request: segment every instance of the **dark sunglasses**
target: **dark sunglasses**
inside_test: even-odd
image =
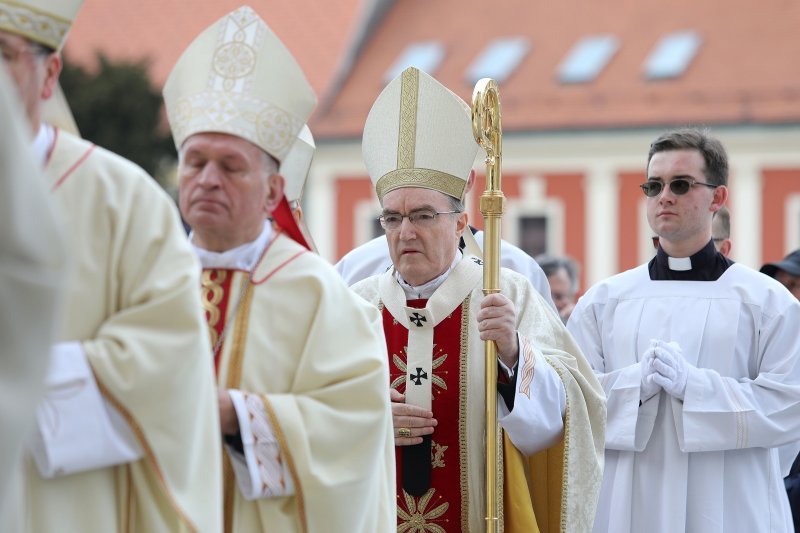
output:
[[[683,178],[677,178],[668,183],[671,192],[676,195],[684,195],[689,192],[692,186],[696,185],[700,185],[712,188],[717,188],[719,185],[696,181],[691,179]],[[656,180],[651,180],[639,185],[647,197],[656,197],[660,195],[665,185],[662,181]]]

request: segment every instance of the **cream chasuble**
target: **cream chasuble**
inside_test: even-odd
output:
[[[398,531],[463,532],[484,530],[484,380],[483,342],[479,339],[476,317],[481,303],[482,262],[469,255],[459,262],[444,282],[428,300],[407,300],[392,271],[367,279],[353,286],[354,291],[383,309],[393,387],[406,394],[407,402],[430,406],[439,423],[431,438],[431,488],[419,498],[404,492],[400,478],[397,485]],[[601,390],[583,356],[556,316],[523,276],[503,268],[500,289],[515,304],[521,345],[514,409],[509,413],[500,397],[498,417],[506,431],[504,460],[497,466],[506,487],[499,495],[504,508],[503,527],[506,532],[590,531],[601,474],[605,405]],[[550,430],[556,418],[557,436],[537,443],[536,432]],[[567,393],[563,432],[558,397]],[[546,378],[551,371],[561,386],[554,390]],[[398,458],[398,477],[402,477],[402,461]]]
[[[80,533],[217,531],[221,529],[218,418],[208,340],[199,307],[197,266],[185,237],[174,204],[149,176],[130,162],[64,132],[58,132],[45,170],[53,199],[58,204],[71,256],[63,323],[58,341],[80,341],[104,398],[121,412],[144,452],[144,458],[128,464],[43,480],[30,460],[27,465],[25,505],[28,532],[68,532]]]
[[[278,231],[266,248],[252,273],[234,269],[205,269],[203,275],[203,299],[213,344],[219,343],[217,362],[219,387],[242,391],[245,397],[259,396],[280,446],[280,458],[293,479],[294,495],[246,500],[237,485],[229,458],[225,455],[225,532],[279,531],[283,532],[330,531],[374,533],[392,531],[395,522],[393,453],[386,353],[378,311],[352,294],[328,264]]]

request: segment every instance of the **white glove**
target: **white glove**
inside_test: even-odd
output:
[[[652,381],[656,383],[670,395],[678,399],[683,400],[685,395],[685,391],[687,384],[689,369],[689,365],[684,358],[680,346],[675,342],[660,342],[654,351],[655,357],[653,361],[653,366],[656,372],[652,376]]]
[[[640,362],[641,372],[640,399],[643,402],[649,399],[660,391],[660,386],[653,381],[653,376],[656,372],[653,363],[655,359],[655,349],[658,345],[658,340],[651,339],[649,348],[642,354]]]

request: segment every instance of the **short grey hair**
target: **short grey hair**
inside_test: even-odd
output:
[[[569,277],[573,291],[577,293],[579,280],[579,265],[572,259],[568,257],[557,257],[545,255],[541,255],[536,258],[536,261],[542,269],[548,278],[559,270],[564,269]]]
[[[451,211],[464,212],[465,208],[463,200],[460,200],[450,195],[446,195],[448,199],[450,208]]]

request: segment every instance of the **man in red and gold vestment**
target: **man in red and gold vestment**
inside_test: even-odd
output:
[[[395,523],[393,455],[386,355],[378,311],[350,292],[330,265],[308,249],[288,204],[298,199],[314,149],[306,124],[317,100],[303,73],[287,49],[252,8],[242,7],[228,14],[201,33],[178,60],[163,89],[168,115],[179,154],[180,209],[192,230],[190,240],[202,264],[202,293],[218,376],[221,433],[225,440],[224,531],[318,531],[370,533],[391,531]]]
[[[82,0],[0,0],[0,50],[23,103],[28,121],[27,139],[39,164],[44,168],[45,183],[57,208],[57,218],[67,238],[67,276],[59,330],[50,354],[45,400],[38,408],[30,451],[33,460],[26,460],[24,501],[15,516],[18,524],[1,526],[4,531],[105,533],[117,531],[152,532],[219,531],[222,517],[215,502],[222,498],[218,441],[214,438],[217,418],[210,351],[196,290],[199,274],[173,202],[145,171],[120,157],[44,122],[43,104],[52,97],[62,64],[59,52]]]
[[[603,393],[591,369],[563,325],[525,277],[502,268],[500,294],[482,296],[482,260],[458,251],[458,241],[468,224],[462,197],[478,149],[472,134],[470,111],[463,101],[424,72],[409,67],[383,90],[370,111],[364,130],[363,156],[383,209],[381,224],[385,227],[394,269],[354,285],[352,289],[381,309],[390,363],[391,393],[396,454],[398,531],[471,532],[485,531],[484,444],[484,340],[495,340],[498,350],[498,418],[504,434],[499,496],[503,509],[501,531],[590,531],[601,477],[605,406]]]

